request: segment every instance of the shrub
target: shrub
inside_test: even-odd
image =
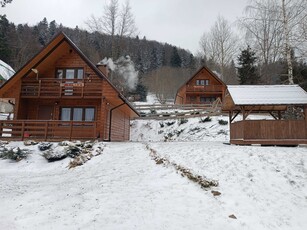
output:
[[[30,153],[30,151],[26,149],[21,149],[18,147],[16,148],[5,148],[1,149],[0,159],[1,158],[6,159],[10,159],[15,161],[19,161],[23,159],[27,158],[27,157]]]
[[[217,121],[219,122],[218,123],[221,125],[227,125],[228,123],[229,122],[221,119]]]
[[[199,120],[200,123],[210,122],[212,120],[211,117],[208,116],[204,118],[200,118],[200,122]]]
[[[179,130],[175,130],[174,132],[177,136],[178,138],[179,136],[184,130],[185,129],[181,129]]]
[[[175,122],[176,121],[169,121],[171,122],[166,122],[166,125],[169,126],[173,125]]]
[[[224,134],[222,135],[227,135],[227,131],[220,129],[222,130],[219,130],[217,134],[219,135]]]
[[[163,128],[164,127],[164,123],[163,122],[159,122],[160,127]]]
[[[184,124],[188,122],[188,119],[184,118],[180,118],[178,121],[178,125]]]
[[[157,114],[157,111],[155,109],[151,109],[150,112],[152,114]]]

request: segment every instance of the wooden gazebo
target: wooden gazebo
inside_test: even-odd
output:
[[[297,85],[242,85],[238,86],[228,86],[223,103],[223,111],[229,111],[230,137],[230,144],[247,145],[253,144],[270,145],[290,145],[307,144],[307,94],[302,88]],[[285,112],[289,106],[296,107],[301,114],[300,118],[285,119]],[[248,116],[252,113],[264,113],[269,114],[274,118],[270,120],[253,120]],[[238,115],[241,115],[242,119],[238,120]]]

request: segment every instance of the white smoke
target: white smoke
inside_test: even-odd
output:
[[[134,90],[138,82],[138,71],[135,70],[134,64],[130,57],[128,55],[124,57],[122,56],[115,61],[115,62],[110,58],[105,58],[97,64],[102,64],[107,66],[112,72],[116,75],[116,78],[120,78],[124,81],[120,81],[124,84],[124,87],[126,87],[130,90]]]

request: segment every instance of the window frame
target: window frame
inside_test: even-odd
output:
[[[93,106],[89,107],[81,106],[75,107],[67,106],[63,106],[61,107],[60,108],[60,113],[59,118],[60,116],[60,121],[69,122],[69,121],[78,122],[92,122],[96,121],[96,107]],[[91,121],[86,121],[85,118],[86,118],[85,114],[87,109],[92,109],[94,113],[93,120]],[[69,120],[62,120],[63,109],[69,109],[70,111],[70,116]],[[82,109],[82,119],[80,120],[74,120],[75,116],[75,111],[80,110],[78,109]]]
[[[208,86],[209,84],[209,79],[197,79],[196,82],[196,86]]]
[[[55,76],[57,79],[70,80],[83,80],[84,78],[84,68],[82,67],[67,67],[63,68],[56,68],[56,71]],[[74,72],[74,77],[72,78],[66,78],[67,74],[67,70],[73,70]],[[79,71],[81,71],[82,69],[82,78],[79,77]],[[59,71],[62,71],[62,77],[59,77]]]

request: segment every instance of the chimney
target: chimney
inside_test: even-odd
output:
[[[107,65],[105,64],[101,64],[99,63],[95,66],[107,77],[109,77],[109,69]]]

